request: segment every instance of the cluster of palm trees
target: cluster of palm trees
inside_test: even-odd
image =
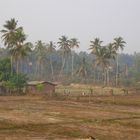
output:
[[[119,75],[118,68],[118,53],[121,48],[122,51],[126,42],[124,41],[122,37],[117,37],[119,38],[115,38],[113,42],[106,45],[102,45],[103,41],[102,42],[99,38],[95,38],[94,41],[90,41],[91,44],[89,50],[91,50],[91,53],[95,55],[96,56],[95,65],[95,69],[98,66],[100,66],[102,69],[104,84],[105,85],[109,85],[109,71],[111,67],[111,61],[116,59],[116,87],[118,84],[118,79]]]
[[[23,30],[23,27],[20,26],[19,28],[17,25],[18,21],[16,21],[13,17],[11,20],[5,21],[7,22],[3,25],[4,29],[2,31],[1,29],[2,36],[2,40],[9,51],[11,56],[11,74],[13,70],[13,61],[16,61],[16,72],[19,73],[19,64],[23,58],[29,54],[33,48],[33,44],[29,42],[25,42],[26,40],[26,36]],[[38,42],[36,42],[34,49],[36,54],[38,57],[36,70],[39,75],[43,70],[43,63],[45,63],[46,55],[47,54],[51,55],[50,56],[49,59],[51,68],[52,78],[53,76],[53,67],[52,63],[51,54],[55,51],[56,47],[54,42],[51,41],[47,44],[43,43],[40,39]],[[72,59],[72,76],[73,74],[73,65],[74,57],[71,50],[75,47],[79,47],[79,43],[77,39],[75,38],[73,38],[69,40],[66,36],[61,36],[63,37],[59,38],[58,45],[61,51],[62,57],[62,65],[60,73],[60,75],[62,75],[68,55],[71,53]]]
[[[74,56],[72,50],[72,49],[77,48],[79,48],[79,44],[80,42],[75,38],[73,38],[69,40],[68,37],[64,36],[63,35],[60,39],[59,37],[59,42],[57,42],[60,48],[60,50],[62,54],[62,65],[60,73],[60,76],[63,72],[66,61],[66,60],[70,54],[72,59],[71,63],[72,61],[72,65],[71,72],[73,73],[71,73],[73,77],[74,71],[73,64],[74,60]]]
[[[38,57],[37,65],[36,70],[39,75],[44,75],[38,72],[43,72],[43,67],[46,60],[46,55],[50,57],[47,57],[48,60],[50,64],[52,79],[54,79],[54,75],[53,60],[52,56],[56,51],[56,43],[52,41],[51,41],[48,43],[47,44],[42,42],[40,39],[37,43],[36,41],[35,50],[36,54]],[[74,57],[72,49],[77,48],[79,47],[79,43],[80,43],[76,38],[68,39],[69,38],[65,36],[61,36],[61,39],[60,37],[58,42],[57,42],[62,59],[62,63],[61,68],[59,74],[60,78],[63,74],[63,72],[68,58],[71,56],[71,63],[72,67],[71,70],[71,74],[73,77],[74,71],[73,61],[74,63]]]
[[[4,29],[0,31],[2,34],[2,40],[9,51],[11,56],[11,75],[13,72],[13,61],[16,61],[16,72],[18,75],[19,71],[19,64],[22,58],[24,58],[31,50],[31,46],[33,45],[29,42],[25,42],[26,40],[26,36],[24,32],[22,27],[20,26],[19,28],[17,25],[18,21],[17,21],[13,18],[10,20],[6,21],[6,22],[3,27],[4,27]]]
[[[40,40],[35,43],[35,45],[29,42],[26,42],[26,35],[24,32],[23,27],[17,25],[18,22],[17,22],[14,18],[9,20],[3,25],[4,29],[2,31],[1,29],[2,36],[2,40],[7,49],[9,50],[11,58],[11,74],[13,71],[13,63],[16,67],[16,72],[19,73],[19,64],[22,65],[22,60],[32,52],[37,56],[36,67],[36,75],[44,77],[45,73],[42,73],[46,70],[44,66],[46,62],[46,58],[49,63],[51,71],[51,76],[53,80],[54,78],[54,72],[53,57],[52,57],[55,53],[57,49],[56,46],[58,46],[60,55],[61,57],[61,66],[59,74],[60,78],[63,74],[68,62],[68,60],[71,60],[71,77],[73,77],[75,73],[74,67],[75,57],[74,59],[75,54],[74,49],[79,47],[80,42],[75,38],[71,38],[70,40],[67,36],[62,36],[59,38],[57,44],[52,41],[48,42],[50,43],[45,43]],[[96,38],[92,41],[90,41],[91,44],[89,49],[94,56],[95,56],[94,67],[94,71],[99,70],[103,72],[102,78],[104,81],[104,85],[108,84],[109,86],[109,71],[111,67],[111,62],[115,60],[116,60],[116,85],[118,85],[118,78],[119,74],[118,67],[118,56],[119,50],[123,50],[125,43],[125,42],[122,37],[117,37],[119,38],[115,38],[113,42],[106,45],[103,45],[103,41],[102,41],[98,38]],[[86,63],[85,58],[82,58],[82,63],[79,69],[78,70],[78,74],[83,73],[81,74],[85,77],[87,73],[85,69],[86,69],[85,64]]]

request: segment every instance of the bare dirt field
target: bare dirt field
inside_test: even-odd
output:
[[[140,140],[140,96],[135,95],[133,96],[117,96],[93,97],[89,100],[85,98],[78,101],[72,100],[49,100],[44,97],[17,96],[13,97],[4,97],[0,96],[0,140],[54,140],[52,139],[61,140],[76,140],[85,139],[89,137],[89,136],[93,136],[99,140]]]

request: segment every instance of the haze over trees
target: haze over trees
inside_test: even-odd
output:
[[[122,37],[117,37],[113,40],[104,45],[104,42],[100,39],[96,37],[89,41],[91,46],[87,46],[89,53],[82,51],[78,53],[74,50],[80,48],[80,42],[77,38],[73,37],[69,37],[62,35],[58,40],[54,40],[49,42],[44,42],[41,40],[36,41],[35,43],[26,41],[27,36],[24,32],[24,28],[22,26],[18,26],[18,22],[14,18],[5,22],[1,31],[1,40],[4,46],[0,48],[0,59],[6,58],[10,58],[10,74],[16,73],[17,75],[22,73],[27,75],[30,80],[41,80],[54,81],[61,82],[65,84],[76,83],[91,83],[96,85],[113,86],[127,85],[134,84],[140,80],[140,76],[139,72],[140,68],[140,53],[135,53],[132,55],[124,54],[119,51],[124,49],[126,43]],[[3,82],[2,78],[0,82]]]

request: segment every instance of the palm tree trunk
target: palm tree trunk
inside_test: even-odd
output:
[[[64,68],[66,60],[65,57],[62,57],[62,66],[60,71],[60,75],[61,77],[64,69]]]
[[[13,75],[13,57],[12,54],[10,60],[11,58],[10,62],[11,60],[11,75]]]
[[[36,66],[35,75],[37,79],[38,77],[38,62],[37,60]]]
[[[110,80],[109,69],[107,69],[107,86],[109,86],[110,82]]]
[[[118,86],[118,55],[117,53],[116,60],[116,86]]]
[[[19,61],[17,59],[17,68],[16,71],[18,75],[19,73]]]
[[[51,57],[50,59],[50,64],[51,68],[52,80],[54,80],[54,72],[52,62]]]
[[[104,79],[104,86],[106,86],[106,73],[105,69],[103,73]]]
[[[96,83],[96,67],[94,67],[94,83]]]
[[[73,64],[74,66],[74,55],[72,53],[72,78],[74,73],[74,71],[73,73],[74,68]]]

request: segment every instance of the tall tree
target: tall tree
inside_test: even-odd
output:
[[[118,66],[119,68],[118,60],[118,56],[119,50],[123,50],[125,46],[126,42],[124,41],[122,37],[119,37],[114,39],[114,44],[113,42],[114,47],[117,52],[116,59],[116,86],[118,86],[118,79],[119,75]]]
[[[81,43],[77,40],[79,39],[73,38],[71,39],[70,40],[70,47],[71,49],[78,48],[79,48],[79,43]],[[74,71],[74,53],[72,49],[71,51],[72,63],[71,67],[72,65],[72,68],[71,73],[73,77]]]
[[[47,49],[46,44],[40,40],[36,42],[35,49],[35,53],[37,57],[36,72],[36,76],[37,74],[38,78],[42,78],[40,79],[44,78],[44,71],[46,59]]]
[[[66,59],[68,56],[70,52],[70,40],[69,42],[68,37],[64,36],[60,36],[62,37],[58,39],[60,40],[57,42],[60,48],[60,50],[62,54],[62,64],[60,72],[60,77],[62,74],[65,66],[66,60]]]
[[[107,49],[106,56],[109,60],[110,58],[110,63],[107,68],[106,73],[107,77],[106,75],[107,85],[109,85],[110,81],[110,75],[109,77],[110,69],[112,69],[112,66],[110,66],[112,59],[114,61],[116,57],[116,53],[117,55],[115,48],[114,49],[113,43],[109,43],[106,47]]]
[[[13,17],[12,19],[5,21],[7,22],[3,25],[4,29],[0,31],[2,34],[2,41],[3,41],[5,46],[9,49],[12,49],[14,47],[15,43],[15,35],[18,29],[17,26],[17,22],[19,21],[16,21]],[[13,57],[11,53],[11,75],[13,72]]]
[[[10,53],[11,53],[17,65],[16,66],[16,71],[18,75],[19,72],[19,65],[21,61],[24,57],[28,55],[28,54],[31,50],[32,44],[29,42],[25,42],[26,40],[26,35],[25,35],[22,27],[18,28],[14,36],[14,43],[15,45],[10,49]]]
[[[103,77],[104,81],[104,85],[109,84],[109,71],[110,61],[111,59],[115,59],[116,54],[116,50],[113,48],[113,44],[111,43],[105,46],[102,46],[102,42],[104,41],[100,41],[100,39],[99,38],[95,38],[95,40],[93,41],[91,41],[91,45],[89,46],[92,46],[88,49],[90,49],[92,54],[94,54],[96,58],[95,61],[95,66],[100,66],[102,69]]]
[[[89,50],[91,50],[91,54],[92,52],[93,54],[98,52],[98,49],[100,49],[103,42],[104,41],[102,41],[98,38],[96,38],[92,41],[90,41],[91,44]]]
[[[47,53],[49,57],[50,66],[51,68],[52,80],[54,79],[54,74],[53,61],[52,57],[54,53],[56,50],[55,51],[56,47],[57,46],[53,43],[55,42],[50,41],[47,45]]]
[[[77,72],[77,75],[83,78],[81,79],[85,81],[87,76],[87,70],[85,57],[84,59],[83,57],[81,65]]]
[[[95,57],[94,64],[95,62],[94,68],[96,69],[99,64],[101,66],[103,71],[104,71],[104,66],[106,65],[103,65],[107,63],[106,62],[105,60],[107,59],[104,59],[105,53],[104,55],[105,51],[103,51],[103,49],[102,45],[103,41],[102,41],[98,38],[96,38],[92,41],[89,42],[91,43],[90,46],[89,50],[91,50],[91,52]],[[97,70],[94,70],[94,74],[95,72]],[[95,73],[94,76],[96,75]]]

